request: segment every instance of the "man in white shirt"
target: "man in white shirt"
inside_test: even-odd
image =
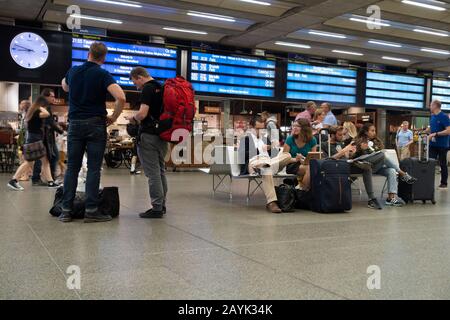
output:
[[[324,120],[323,121],[323,128],[329,128],[335,126],[339,125],[338,124],[337,120],[334,114],[332,113],[331,108],[332,108],[330,103],[322,103],[321,107],[320,108],[324,110],[325,116]]]
[[[410,151],[409,147],[413,142],[413,132],[409,129],[409,125],[408,121],[404,121],[401,126],[401,127],[397,133],[396,140],[396,144],[398,148],[398,152],[401,160],[405,159],[410,157]]]
[[[266,207],[269,212],[276,213],[280,213],[282,212],[278,205],[274,184],[273,175],[278,173],[280,171],[290,162],[291,158],[290,154],[280,152],[277,157],[271,158],[268,151],[270,147],[267,140],[264,138],[265,124],[264,120],[259,115],[250,121],[250,127],[245,136],[241,139],[238,152],[238,160],[241,167],[241,175],[261,175],[262,183],[262,188],[266,197],[267,201]]]

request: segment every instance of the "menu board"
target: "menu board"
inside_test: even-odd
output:
[[[190,79],[196,92],[223,95],[231,95],[261,97],[275,97],[275,73],[276,61],[253,57],[217,54],[198,52],[191,52],[191,68]]]
[[[432,100],[440,100],[442,103],[442,109],[445,110],[450,110],[450,80],[441,80],[433,79],[432,84]]]
[[[176,49],[146,45],[140,45],[134,44],[103,41],[108,49],[108,53],[105,64],[101,67],[110,72],[119,85],[126,87],[134,87],[134,83],[130,80],[129,75],[132,69],[138,66],[145,67],[149,72],[152,77],[163,83],[166,79],[175,77],[177,73],[177,64],[178,52]],[[72,43],[72,66],[82,65],[87,60],[89,48],[94,40],[77,37],[74,37]]]
[[[373,72],[367,72],[366,89],[366,105],[393,107],[415,108],[420,109],[424,107],[425,95],[425,79],[421,77],[409,75],[401,75]]]
[[[307,100],[322,101],[346,104],[355,104],[357,91],[357,71],[352,69],[335,67],[317,66],[308,64],[294,63],[288,63],[287,80],[287,89],[286,98],[296,100]]]

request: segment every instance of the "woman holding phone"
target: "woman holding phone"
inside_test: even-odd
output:
[[[306,119],[299,119],[292,125],[292,134],[286,140],[283,150],[284,153],[288,153],[291,155],[291,159],[290,163],[287,167],[286,172],[289,174],[294,174],[299,176],[300,185],[303,190],[309,190],[310,186],[310,178],[309,165],[305,161],[309,152],[317,152],[317,140],[314,138],[311,125]]]

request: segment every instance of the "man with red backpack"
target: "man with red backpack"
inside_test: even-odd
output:
[[[157,81],[151,77],[146,68],[136,67],[130,72],[130,78],[141,93],[140,109],[133,117],[128,119],[132,123],[140,122],[138,137],[138,154],[149,183],[149,191],[152,204],[152,209],[140,214],[140,218],[153,219],[161,219],[166,212],[166,203],[168,187],[165,171],[165,158],[169,148],[168,142],[176,143],[188,136],[192,128],[192,122],[195,114],[194,93],[191,84],[181,77],[167,80],[164,87]]]

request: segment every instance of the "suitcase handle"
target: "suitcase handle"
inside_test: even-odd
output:
[[[419,139],[418,154],[418,158],[421,163],[428,163],[429,161],[429,152],[430,142],[429,135],[425,133],[420,132],[419,135]],[[426,160],[423,160],[422,157],[422,142],[424,136],[426,139]]]
[[[327,139],[328,145],[328,157],[331,158],[332,158],[331,153],[331,148],[330,135],[329,131],[331,131],[327,128],[322,128],[319,132],[319,152],[322,153],[322,132],[325,132],[328,137],[328,141]]]

